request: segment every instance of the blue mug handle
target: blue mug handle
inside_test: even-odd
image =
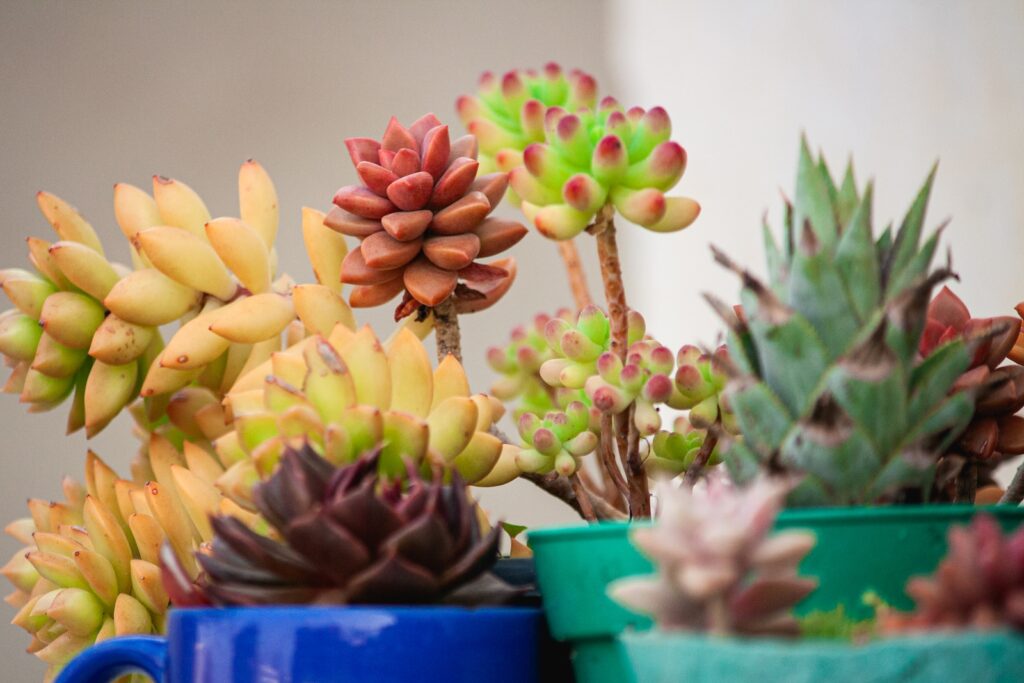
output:
[[[146,673],[157,683],[164,683],[167,664],[167,642],[165,638],[153,636],[130,636],[110,639],[85,650],[72,660],[60,673],[55,683],[107,683],[120,676],[132,673]]]

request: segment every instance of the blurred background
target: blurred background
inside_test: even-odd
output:
[[[1020,256],[1024,251],[1024,3],[1010,0],[701,2],[575,0],[558,2],[402,1],[52,2],[7,0],[0,5],[0,200],[4,215],[0,243],[4,267],[26,264],[24,237],[51,234],[33,201],[37,189],[52,190],[78,207],[125,262],[129,258],[112,213],[112,185],[121,180],[147,188],[153,173],[176,177],[197,189],[215,215],[237,215],[237,167],[249,157],[259,159],[275,180],[283,214],[279,242],[282,268],[302,282],[312,278],[298,229],[301,206],[327,209],[334,190],[355,177],[341,142],[347,136],[379,136],[392,113],[406,123],[431,110],[458,127],[452,104],[457,95],[473,90],[479,72],[558,62],[594,73],[603,92],[640,106],[664,105],[673,117],[674,136],[689,152],[689,168],[677,191],[700,200],[704,213],[689,231],[664,237],[624,226],[620,239],[630,304],[645,312],[651,332],[666,344],[714,343],[720,328],[699,295],[707,289],[732,297],[737,283],[710,263],[708,243],[718,244],[743,263],[761,263],[761,215],[780,216],[779,190],[791,188],[800,133],[825,152],[837,172],[853,154],[859,179],[877,178],[876,220],[899,219],[936,158],[941,160],[928,223],[954,218],[945,238],[963,281],[954,287],[978,316],[1008,313],[1024,295]],[[90,447],[124,473],[136,447],[126,416],[88,443],[82,435],[63,437],[66,409],[29,417],[13,397],[1,397],[0,417],[5,436],[0,481],[0,517],[6,521],[25,514],[25,497],[58,498],[61,475],[81,476],[84,451]],[[499,307],[463,319],[465,359],[474,390],[486,390],[494,376],[482,359],[486,346],[504,341],[511,326],[571,302],[554,246],[533,233],[512,251],[519,261],[519,280]],[[569,511],[525,482],[484,493],[485,506],[508,521],[532,526],[573,521]],[[6,681],[39,681],[43,667],[22,652],[28,638],[13,626],[0,627],[0,653]],[[384,310],[358,316],[386,334],[391,316]],[[580,243],[596,292],[600,283],[587,236]],[[5,537],[0,546],[9,555],[18,545]]]

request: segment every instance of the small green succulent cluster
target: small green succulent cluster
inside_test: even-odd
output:
[[[577,69],[565,73],[558,64],[550,62],[539,71],[533,69],[508,71],[500,77],[491,71],[484,72],[479,81],[479,88],[476,95],[462,95],[456,102],[457,111],[468,131],[478,139],[482,174],[496,170],[507,171],[522,164],[522,152],[531,143],[543,141],[545,136],[545,116],[549,107],[559,107],[571,111],[593,106],[596,100],[597,82],[592,76]]]
[[[597,409],[606,413],[619,414],[634,406],[634,424],[642,436],[649,436],[659,431],[662,421],[656,405],[667,403],[672,396],[673,386],[670,376],[674,366],[672,351],[651,338],[643,338],[632,343],[629,348],[625,363],[613,352],[602,353],[597,362],[597,374],[586,379],[585,390]]]
[[[545,325],[544,336],[554,356],[541,365],[540,374],[544,382],[553,387],[563,387],[571,389],[583,389],[588,379],[597,374],[597,363],[601,355],[610,350],[611,345],[610,322],[605,313],[595,305],[588,305],[580,311],[575,321],[554,318]],[[635,311],[630,311],[628,321],[628,343],[632,344],[643,339],[646,329],[643,317]]]
[[[696,428],[686,416],[680,415],[674,419],[671,431],[661,429],[651,441],[650,451],[644,461],[645,467],[650,475],[674,477],[686,471],[694,461],[704,445],[708,434],[707,430]],[[721,446],[716,444],[706,463],[711,466],[721,464]]]
[[[689,420],[697,429],[707,429],[718,421],[727,432],[734,434],[738,433],[735,417],[731,411],[723,394],[728,379],[724,367],[729,363],[728,348],[723,344],[713,354],[709,354],[692,345],[684,345],[676,355],[675,391],[670,403],[673,407],[689,411]]]
[[[516,456],[517,465],[522,471],[545,474],[554,471],[565,476],[573,475],[580,466],[580,458],[595,451],[599,442],[599,426],[587,405],[580,401],[573,401],[562,411],[550,411],[542,417],[526,412],[518,420],[518,430],[525,445]]]
[[[612,97],[603,98],[596,110],[586,109],[570,111],[557,107],[549,108],[544,119],[545,143],[535,142],[524,149],[521,166],[510,169],[510,184],[521,199],[523,212],[544,236],[558,240],[572,239],[586,228],[600,209],[609,202],[628,220],[656,232],[671,232],[685,228],[697,218],[700,208],[696,201],[683,197],[667,197],[663,194],[676,185],[686,168],[686,152],[682,146],[670,140],[672,122],[662,106],[646,110],[636,106],[626,110]]]
[[[500,375],[491,388],[491,394],[505,403],[519,400],[513,414],[517,418],[525,412],[541,416],[551,410],[566,407],[571,400],[579,400],[583,395],[581,391],[550,387],[540,377],[540,369],[544,362],[555,356],[544,334],[547,323],[556,318],[570,322],[573,314],[567,309],[561,309],[552,316],[542,313],[536,315],[531,324],[519,325],[512,330],[509,343],[502,347],[490,347],[485,355],[491,368]]]

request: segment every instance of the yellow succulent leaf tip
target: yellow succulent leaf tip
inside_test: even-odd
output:
[[[350,307],[337,292],[324,285],[307,284],[294,286],[292,292],[296,313],[310,334],[328,335],[339,324],[354,330],[356,325],[354,316]]]
[[[257,232],[263,240],[268,250],[274,246],[279,222],[279,210],[276,190],[266,170],[256,160],[248,159],[240,168],[238,179],[240,218]]]
[[[153,196],[159,212],[162,224],[184,229],[205,240],[204,225],[212,219],[204,202],[194,190],[183,182],[155,174],[153,178]]]
[[[433,373],[428,352],[418,337],[408,329],[403,328],[398,331],[392,344],[387,347],[387,357],[390,368],[392,392],[391,406],[393,410],[403,411],[419,417],[426,417],[430,410],[433,398]]]
[[[308,207],[302,207],[302,230],[305,247],[317,282],[337,294],[342,292],[342,284],[340,280],[341,264],[348,252],[348,247],[343,235],[324,225],[325,213]]]

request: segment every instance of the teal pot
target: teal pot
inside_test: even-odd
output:
[[[934,683],[1020,683],[1024,678],[1024,636],[1008,632],[968,632],[920,635],[882,640],[859,646],[825,641],[789,641],[773,639],[744,640],[693,635],[650,632],[624,634],[620,639],[623,654],[634,674],[636,683],[718,683],[728,681],[757,681],[761,683]]]
[[[776,527],[810,529],[818,535],[818,543],[802,564],[801,573],[819,578],[820,588],[801,604],[798,611],[831,610],[841,603],[852,617],[866,614],[861,598],[870,589],[897,608],[909,608],[910,602],[903,590],[908,577],[932,572],[946,551],[946,536],[950,525],[967,524],[976,512],[992,513],[1007,531],[1024,523],[1024,508],[1003,506],[986,507],[935,505],[869,508],[800,509],[782,512]],[[622,577],[653,572],[653,566],[629,543],[629,523],[609,523],[597,525],[546,529],[531,532],[528,539],[535,554],[536,573],[553,637],[572,643],[574,667],[580,683],[622,683],[629,680],[629,670],[613,638],[627,629],[642,631],[650,627],[650,621],[615,604],[606,594],[608,584]]]

